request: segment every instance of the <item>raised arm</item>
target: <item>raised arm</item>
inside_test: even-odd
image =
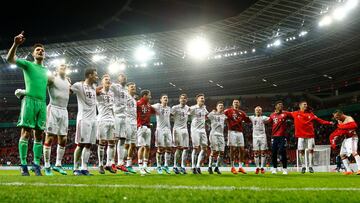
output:
[[[333,122],[328,121],[324,120],[323,120],[319,118],[315,115],[314,116],[314,120],[323,125],[333,125]]]
[[[24,31],[23,30],[20,34],[14,37],[14,42],[7,55],[7,61],[12,64],[16,64],[16,55],[17,47],[23,43],[24,43],[25,39],[24,35]]]

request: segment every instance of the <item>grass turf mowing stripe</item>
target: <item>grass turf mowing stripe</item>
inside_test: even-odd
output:
[[[340,188],[322,187],[318,187],[288,188],[273,188],[251,187],[253,186],[247,187],[223,186],[205,186],[207,185],[199,186],[189,186],[181,185],[177,186],[169,185],[129,185],[123,184],[125,185],[117,184],[59,184],[37,183],[13,182],[7,183],[0,183],[0,186],[25,186],[48,187],[87,187],[110,188],[127,188],[150,189],[157,189],[180,190],[207,190],[226,191],[239,190],[262,191],[360,191],[360,188]]]

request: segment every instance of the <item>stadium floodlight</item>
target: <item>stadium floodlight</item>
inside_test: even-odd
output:
[[[305,36],[308,32],[306,31],[302,31],[299,33],[299,37]]]
[[[324,16],[319,22],[319,26],[322,27],[330,25],[332,22],[332,18],[329,16]]]
[[[278,39],[274,41],[273,46],[277,47],[281,45],[281,41],[282,40]]]
[[[53,59],[50,63],[52,65],[56,67],[63,64],[66,64],[66,60],[63,58],[55,58],[57,59]]]
[[[347,10],[350,10],[355,8],[355,6],[356,8],[359,2],[359,0],[347,0],[344,7],[346,11]]]
[[[343,20],[346,16],[347,10],[346,11],[345,7],[338,7],[340,8],[336,8],[333,12],[332,14],[332,18],[339,21]]]
[[[17,66],[18,65],[12,64],[10,66],[11,69],[15,69]]]
[[[139,47],[135,50],[134,57],[137,61],[142,62],[146,62],[154,58],[155,52],[153,50],[148,47],[144,46],[141,46]]]
[[[209,42],[204,38],[202,37],[196,37],[188,42],[187,47],[187,51],[189,55],[190,56],[196,59],[204,59],[210,54],[210,50],[211,50]],[[227,56],[227,55],[228,54],[224,55]]]
[[[94,56],[93,54],[92,61],[94,62],[98,62],[108,57],[105,56],[96,54]]]
[[[112,74],[119,73],[117,72],[124,71],[126,67],[125,63],[117,60],[113,61],[109,64],[108,69],[108,71]]]
[[[255,53],[256,51],[256,49],[254,47],[252,50],[252,53]]]

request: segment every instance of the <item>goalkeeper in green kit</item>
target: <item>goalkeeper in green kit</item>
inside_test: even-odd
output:
[[[34,44],[32,55],[35,61],[33,62],[21,59],[16,59],[16,53],[17,47],[25,41],[24,32],[22,32],[14,38],[14,42],[7,55],[7,61],[12,64],[16,64],[18,68],[22,68],[25,82],[25,90],[26,88],[25,96],[22,100],[21,105],[21,110],[17,126],[21,128],[21,135],[18,146],[21,164],[20,165],[21,174],[24,176],[30,176],[27,164],[28,141],[33,133],[34,136],[33,153],[33,158],[32,169],[36,176],[41,176],[40,160],[42,156],[42,137],[46,122],[46,91],[48,79],[47,73],[48,69],[43,66],[43,62],[45,57],[45,53],[44,46],[40,44]]]

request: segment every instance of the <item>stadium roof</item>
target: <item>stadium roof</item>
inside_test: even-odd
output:
[[[106,72],[110,61],[114,59],[124,60],[127,65],[125,72],[131,81],[137,82],[138,87],[152,90],[156,97],[163,93],[168,93],[170,97],[174,97],[183,92],[193,96],[200,91],[208,95],[232,95],[302,91],[313,93],[331,90],[346,86],[353,86],[358,87],[360,75],[360,12],[356,11],[351,13],[341,22],[335,22],[328,26],[318,27],[319,20],[345,2],[317,0],[294,1],[290,0],[259,0],[244,11],[232,17],[195,27],[146,34],[49,44],[46,46],[47,56],[47,65],[51,68],[51,63],[53,59],[65,58],[73,69],[78,69],[79,73],[71,74],[72,81],[82,80],[83,76],[81,72],[85,67],[96,66],[101,73]],[[23,86],[21,71],[8,68],[2,68],[0,82],[1,96],[5,97],[10,96],[17,87]],[[211,51],[209,57],[201,61],[197,61],[190,58],[186,49],[187,41],[196,36],[203,36],[211,43]],[[141,44],[155,51],[153,59],[145,64],[137,62],[134,57],[134,52]],[[20,58],[29,56],[30,49],[25,47],[18,50]],[[93,58],[96,53],[107,58],[94,62]],[[0,54],[5,58],[6,50],[2,50]],[[281,40],[277,46],[268,46],[276,44],[275,40]]]

